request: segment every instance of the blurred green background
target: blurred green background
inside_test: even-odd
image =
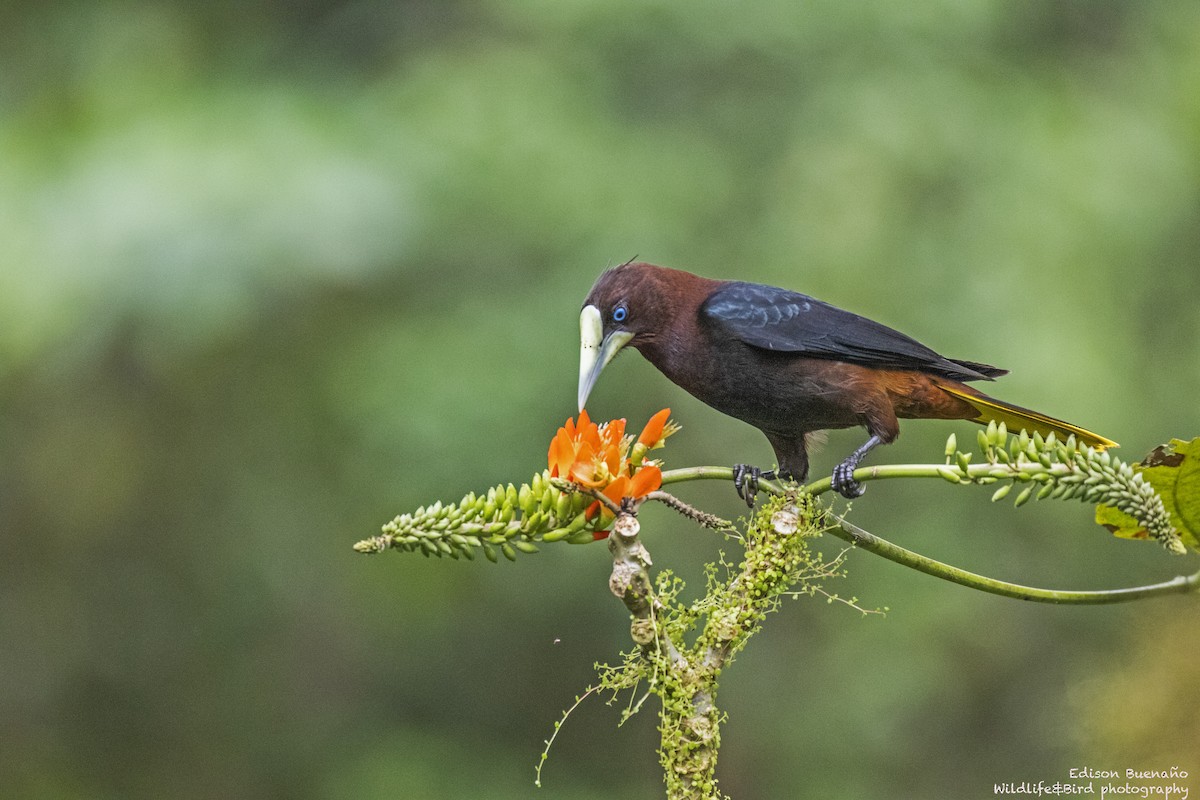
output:
[[[25,2],[0,8],[0,796],[16,798],[528,798],[542,741],[601,661],[629,645],[625,611],[607,592],[605,547],[551,546],[514,564],[355,556],[350,547],[397,513],[539,471],[551,433],[574,410],[578,305],[598,272],[633,256],[706,274],[786,285],[894,325],[948,354],[1011,368],[995,393],[1113,436],[1133,460],[1169,437],[1200,435],[1200,6],[1190,0],[856,3],[489,0],[482,2]],[[1064,780],[1070,767],[1200,770],[1197,602],[1181,597],[1111,608],[1056,608],[985,596],[855,553],[839,592],[892,610],[885,619],[814,601],[789,602],[723,679],[722,787],[736,798],[985,798],[997,781]],[[1197,558],[1107,536],[1082,505],[990,506],[987,489],[877,485],[853,509],[856,523],[927,554],[1000,578],[1073,589],[1132,585],[1197,570]],[[617,729],[620,702],[587,702],[560,733],[539,798],[656,797],[661,791],[653,710]],[[633,427],[667,404],[684,428],[665,452],[669,466],[771,461],[762,435],[691,400],[634,355],[609,367],[590,404],[597,417],[628,416]],[[655,562],[695,579],[723,545],[656,507],[642,517]],[[873,461],[937,461],[950,431],[972,442],[971,425],[917,422]],[[680,494],[718,514],[740,514],[731,487],[693,484]],[[858,431],[835,433],[813,462],[823,472],[863,439]]]

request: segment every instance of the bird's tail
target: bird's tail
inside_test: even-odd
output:
[[[1004,423],[1008,429],[1015,432],[1024,429],[1030,432],[1038,432],[1044,436],[1052,432],[1062,440],[1073,434],[1078,442],[1102,450],[1109,447],[1119,447],[1116,442],[1072,424],[1035,411],[995,399],[960,384],[936,381],[938,387],[972,406],[979,414],[972,420],[984,424],[992,421]]]

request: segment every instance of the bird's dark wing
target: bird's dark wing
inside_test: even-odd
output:
[[[833,359],[879,368],[920,370],[959,380],[989,379],[1006,372],[983,364],[950,360],[902,333],[881,324],[802,294],[770,286],[732,281],[713,292],[701,306],[700,315],[720,330],[754,347],[766,350]]]

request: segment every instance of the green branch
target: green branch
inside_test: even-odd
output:
[[[947,441],[944,464],[884,465],[858,468],[853,476],[859,482],[901,478],[940,478],[954,484],[997,485],[991,498],[995,501],[1014,494],[1016,506],[1044,498],[1075,499],[1099,506],[1098,520],[1121,536],[1156,539],[1174,554],[1187,553],[1185,541],[1196,547],[1195,525],[1189,523],[1195,502],[1193,487],[1200,476],[1200,442],[1173,442],[1171,451],[1160,448],[1144,464],[1133,466],[1093,448],[1024,432],[1010,436],[1003,425],[991,424],[977,433],[980,453],[959,452],[954,434]],[[354,549],[368,554],[393,549],[426,555],[472,558],[479,549],[489,558],[537,552],[539,545],[562,541],[583,544],[605,536],[608,521],[623,510],[627,501],[632,512],[644,500],[661,501],[704,527],[730,529],[730,523],[692,507],[665,491],[652,491],[640,498],[626,497],[620,507],[601,493],[552,476],[547,469],[522,486],[499,485],[480,495],[470,494],[459,503],[435,504],[395,518],[384,527],[381,535],[359,542]],[[904,566],[978,590],[1031,601],[1080,604],[1114,603],[1200,589],[1200,572],[1151,585],[1099,591],[1057,590],[1023,586],[978,575],[915,553],[838,519],[829,533]],[[662,486],[696,480],[732,481],[732,468],[709,466],[671,470],[661,473]],[[779,481],[760,481],[761,490],[776,495],[800,492],[815,497],[831,491],[831,479],[825,476],[804,487],[784,487]],[[587,513],[603,504],[608,505],[612,514]],[[971,463],[973,456],[982,454],[981,463]]]
[[[854,545],[899,564],[942,579],[982,591],[1030,601],[1063,604],[1102,604],[1123,602],[1170,594],[1188,593],[1200,590],[1200,572],[1151,585],[1096,591],[1057,590],[1023,586],[975,574],[911,551],[839,519],[837,525],[827,532]],[[967,465],[966,476],[960,476],[960,468],[943,465],[884,465],[857,469],[854,474],[855,479],[862,482],[881,479],[941,477],[947,479],[953,474],[955,483],[994,477],[992,464]],[[733,469],[726,467],[705,466],[664,471],[663,485],[700,480],[716,480],[733,481]],[[815,496],[830,491],[830,478],[822,478],[804,487],[804,491]],[[785,490],[773,482],[760,482],[760,488],[772,494],[784,494]]]
[[[934,560],[892,543],[839,518],[837,527],[830,530],[832,534],[868,551],[930,575],[974,589],[1017,599],[1056,604],[1109,604],[1142,599],[1155,596],[1194,592],[1200,587],[1200,572],[1151,585],[1108,590],[1085,591],[1045,589],[1014,584],[980,575]]]

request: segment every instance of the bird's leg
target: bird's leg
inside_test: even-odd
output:
[[[775,470],[764,471],[757,467],[751,465],[738,463],[733,466],[733,479],[738,496],[746,502],[749,507],[753,507],[761,478],[769,480],[778,477]]]
[[[853,478],[853,473],[867,453],[884,441],[879,435],[872,435],[865,443],[834,468],[832,475],[832,488],[848,500],[861,496],[865,491],[865,487]]]

